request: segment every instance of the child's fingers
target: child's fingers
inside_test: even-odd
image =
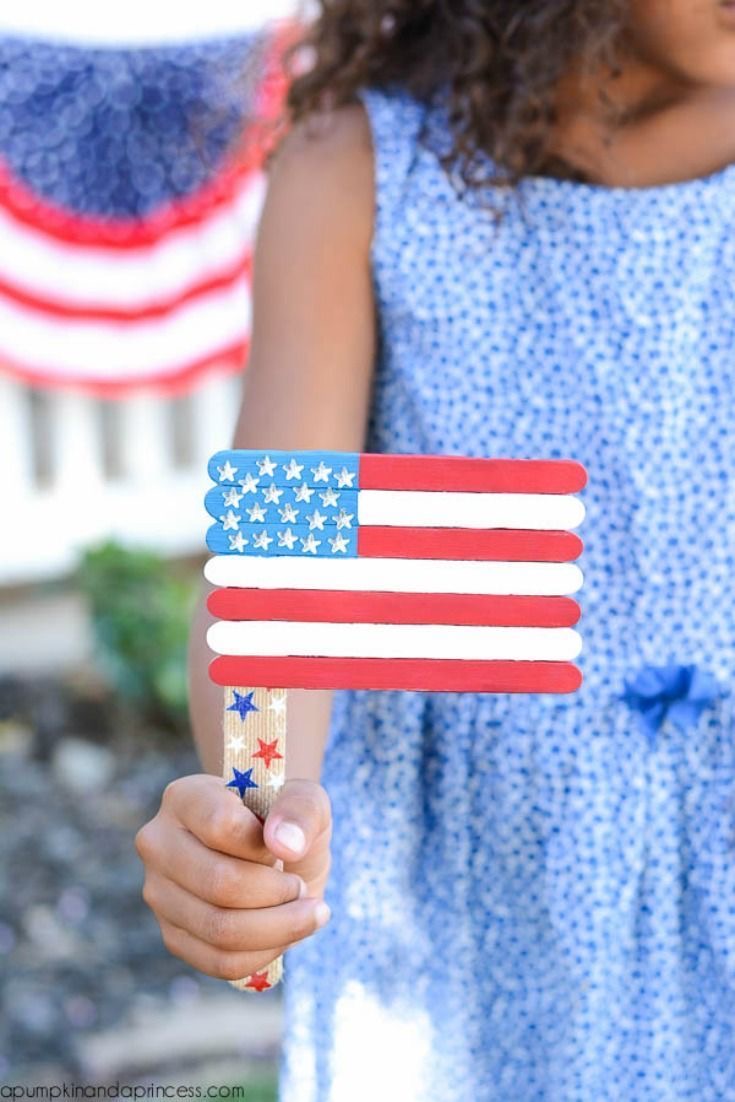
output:
[[[137,836],[136,845],[149,875],[157,873],[179,885],[187,891],[211,904],[222,907],[248,908],[255,906],[273,906],[298,898],[302,882],[296,874],[284,872],[271,866],[241,860],[209,849],[192,834],[179,828],[172,829],[164,818],[151,821]]]
[[[208,848],[250,861],[272,864],[274,859],[263,841],[262,825],[255,814],[223,784],[222,779],[206,774],[198,774],[177,779],[167,786],[162,797],[162,811],[172,815]]]
[[[260,952],[233,952],[215,947],[199,939],[187,931],[164,920],[161,924],[161,932],[164,944],[168,951],[200,971],[219,979],[228,980],[242,979],[264,969],[287,949],[287,945]]]
[[[297,873],[308,882],[312,882],[323,876],[329,857],[332,823],[330,798],[324,787],[312,780],[295,778],[286,781],[275,800],[267,816],[263,829],[263,836],[271,853],[289,865],[289,870]]]
[[[294,943],[312,934],[319,928],[318,909],[324,906],[319,899],[305,897],[274,907],[239,909],[214,906],[193,895],[173,882],[158,877],[151,879],[144,896],[158,918],[184,930],[202,942],[219,950],[238,953],[270,950],[275,951],[281,946]]]

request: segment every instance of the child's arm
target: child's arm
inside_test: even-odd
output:
[[[235,435],[235,446],[251,448],[360,450],[364,444],[375,346],[375,329],[370,260],[373,213],[373,168],[368,125],[361,108],[342,108],[329,124],[321,120],[292,133],[273,163],[256,249],[252,336],[244,399]],[[257,819],[216,777],[200,775],[178,779],[166,789],[159,814],[139,832],[135,843],[146,868],[144,895],[160,923],[165,944],[175,954],[201,970],[225,978],[239,978],[267,965],[290,945],[317,929],[316,907],[328,876],[331,817],[328,796],[318,783],[329,715],[330,693],[289,692],[287,779],[262,829]],[[207,771],[220,773],[222,689],[209,683],[206,670],[211,656],[203,640],[207,612],[200,608],[194,627],[190,661],[192,723],[200,757]],[[299,858],[274,836],[277,825],[287,819],[301,827],[307,842]],[[310,898],[299,898],[302,878]],[[274,867],[277,858],[285,862],[283,871]]]
[[[372,225],[373,184],[369,132],[359,107],[342,111],[323,134],[322,122],[312,138],[299,131],[286,143],[273,166],[256,249],[252,343],[243,401],[234,437],[234,447],[294,450],[311,448],[358,451],[363,447],[375,340],[369,254]],[[210,682],[206,672],[210,657],[203,637],[211,620],[202,603],[193,626],[190,662],[191,710],[195,740],[205,769],[220,774],[222,760],[221,689]],[[289,739],[286,774],[318,780],[329,712],[330,692],[289,692]]]

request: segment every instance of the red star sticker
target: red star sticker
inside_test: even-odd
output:
[[[269,768],[272,760],[284,758],[276,749],[278,740],[268,743],[258,737],[259,750],[251,755],[254,758],[259,757],[263,759],[267,768]]]
[[[268,982],[267,977],[265,972],[257,972],[250,976],[246,984],[246,988],[251,988],[257,991],[262,991],[271,987],[272,985]]]

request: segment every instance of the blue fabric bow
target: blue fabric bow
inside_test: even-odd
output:
[[[721,694],[721,687],[713,675],[692,665],[682,666],[674,664],[660,667],[643,666],[632,680],[626,680],[623,700],[638,712],[646,734],[653,744],[658,731],[665,719],[669,718],[682,729],[694,725],[705,707]]]

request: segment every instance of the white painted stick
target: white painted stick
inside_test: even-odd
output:
[[[570,594],[579,590],[584,578],[577,564],[391,559],[350,559],[270,557],[221,555],[212,557],[205,565],[205,577],[214,585],[223,587],[370,590],[394,592],[430,592],[553,596]]]
[[[542,661],[572,661],[581,653],[582,637],[571,628],[553,628],[394,624],[265,621],[218,621],[209,628],[206,642],[215,653],[234,656],[252,655],[345,657]]]

